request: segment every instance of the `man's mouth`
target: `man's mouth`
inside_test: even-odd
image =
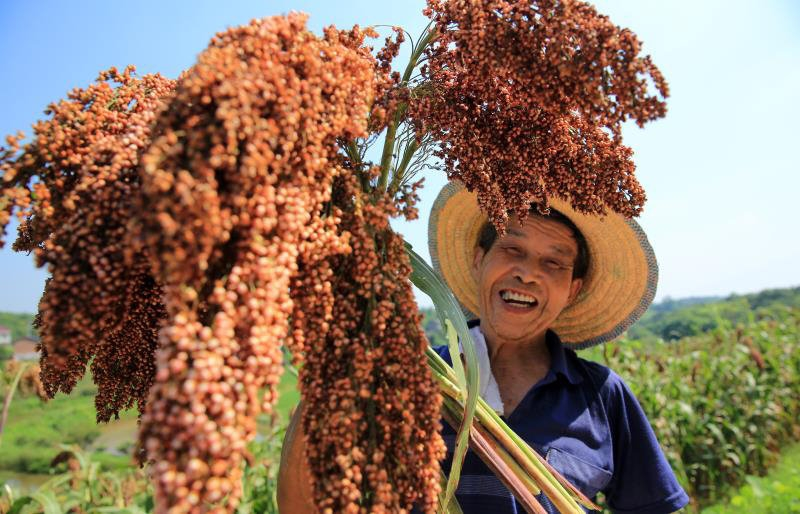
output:
[[[500,290],[500,298],[507,304],[518,307],[534,307],[538,304],[538,300],[533,296],[516,291],[508,290]]]

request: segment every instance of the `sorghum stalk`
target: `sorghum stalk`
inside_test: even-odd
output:
[[[470,428],[469,434],[471,447],[476,453],[501,481],[515,496],[529,513],[536,514],[546,514],[544,510],[535,498],[539,491],[537,487],[518,465],[510,454],[494,442],[490,442],[491,437],[477,429],[477,423]],[[449,424],[457,424],[463,415],[459,404],[451,398],[445,397],[442,415]]]
[[[386,190],[390,173],[392,177],[392,183],[396,188],[389,188],[389,192],[393,194],[402,177],[402,173],[405,167],[401,166],[394,170],[390,170],[395,144],[397,130],[401,122],[405,121],[408,102],[399,102],[387,130],[384,143],[380,165],[381,172],[377,187],[379,191]],[[405,70],[400,83],[401,87],[408,87],[412,75],[418,64],[419,60],[427,49],[429,45],[436,37],[436,30],[429,26],[424,32],[414,49]],[[415,142],[408,156],[404,155],[403,161],[407,164],[417,147]]]

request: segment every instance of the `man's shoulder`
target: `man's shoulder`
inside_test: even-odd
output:
[[[622,396],[630,394],[630,390],[622,377],[609,367],[601,363],[583,358],[577,355],[576,352],[570,349],[564,349],[570,366],[578,373],[604,398],[611,399],[620,399]]]

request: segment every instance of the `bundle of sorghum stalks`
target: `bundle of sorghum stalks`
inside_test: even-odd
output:
[[[272,412],[286,345],[299,363],[308,458],[314,481],[314,502],[321,512],[404,512],[416,505],[431,513],[436,509],[443,446],[438,431],[441,400],[426,360],[426,342],[409,284],[410,265],[400,237],[388,225],[390,216],[415,216],[415,174],[426,167],[425,156],[439,154],[449,174],[478,192],[482,206],[501,227],[510,209],[527,213],[527,203],[559,194],[582,211],[599,212],[608,207],[628,215],[638,213],[645,198],[634,176],[630,150],[621,143],[620,124],[630,117],[641,124],[664,114],[664,104],[649,89],[666,96],[667,87],[631,32],[617,28],[586,4],[574,1],[430,1],[427,13],[434,21],[415,45],[403,76],[390,71],[403,39],[401,31],[374,55],[365,42],[372,30],[308,32],[303,15],[268,18],[217,34],[195,64],[175,82],[157,75],[136,76],[131,68],[102,72],[96,83],[49,107],[29,143],[14,135],[0,151],[0,223],[4,228],[16,212],[22,222],[13,249],[31,252],[50,272],[37,320],[42,344],[42,380],[48,395],[70,391],[89,365],[96,383],[98,420],[105,420],[136,404],[141,412],[139,459],[152,463],[159,512],[224,512],[236,509],[246,445],[255,435],[256,415]],[[385,132],[384,152],[378,165],[365,161],[366,148]]]

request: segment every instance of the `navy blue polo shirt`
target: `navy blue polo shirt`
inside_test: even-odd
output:
[[[503,417],[504,421],[588,497],[593,499],[601,491],[605,494],[607,507],[618,513],[659,514],[677,511],[688,503],[688,497],[677,481],[658,443],[645,414],[631,391],[618,375],[603,365],[579,358],[572,350],[564,347],[555,333],[549,330],[546,341],[551,357],[551,365],[547,375],[531,388],[513,412]],[[465,514],[485,514],[525,513],[524,509],[484,463],[470,450],[466,455],[456,496]],[[443,421],[443,436],[449,450],[443,469],[449,470],[455,439],[455,431]],[[549,513],[559,512],[541,494],[537,499]],[[447,346],[435,349],[448,363],[452,364]]]

